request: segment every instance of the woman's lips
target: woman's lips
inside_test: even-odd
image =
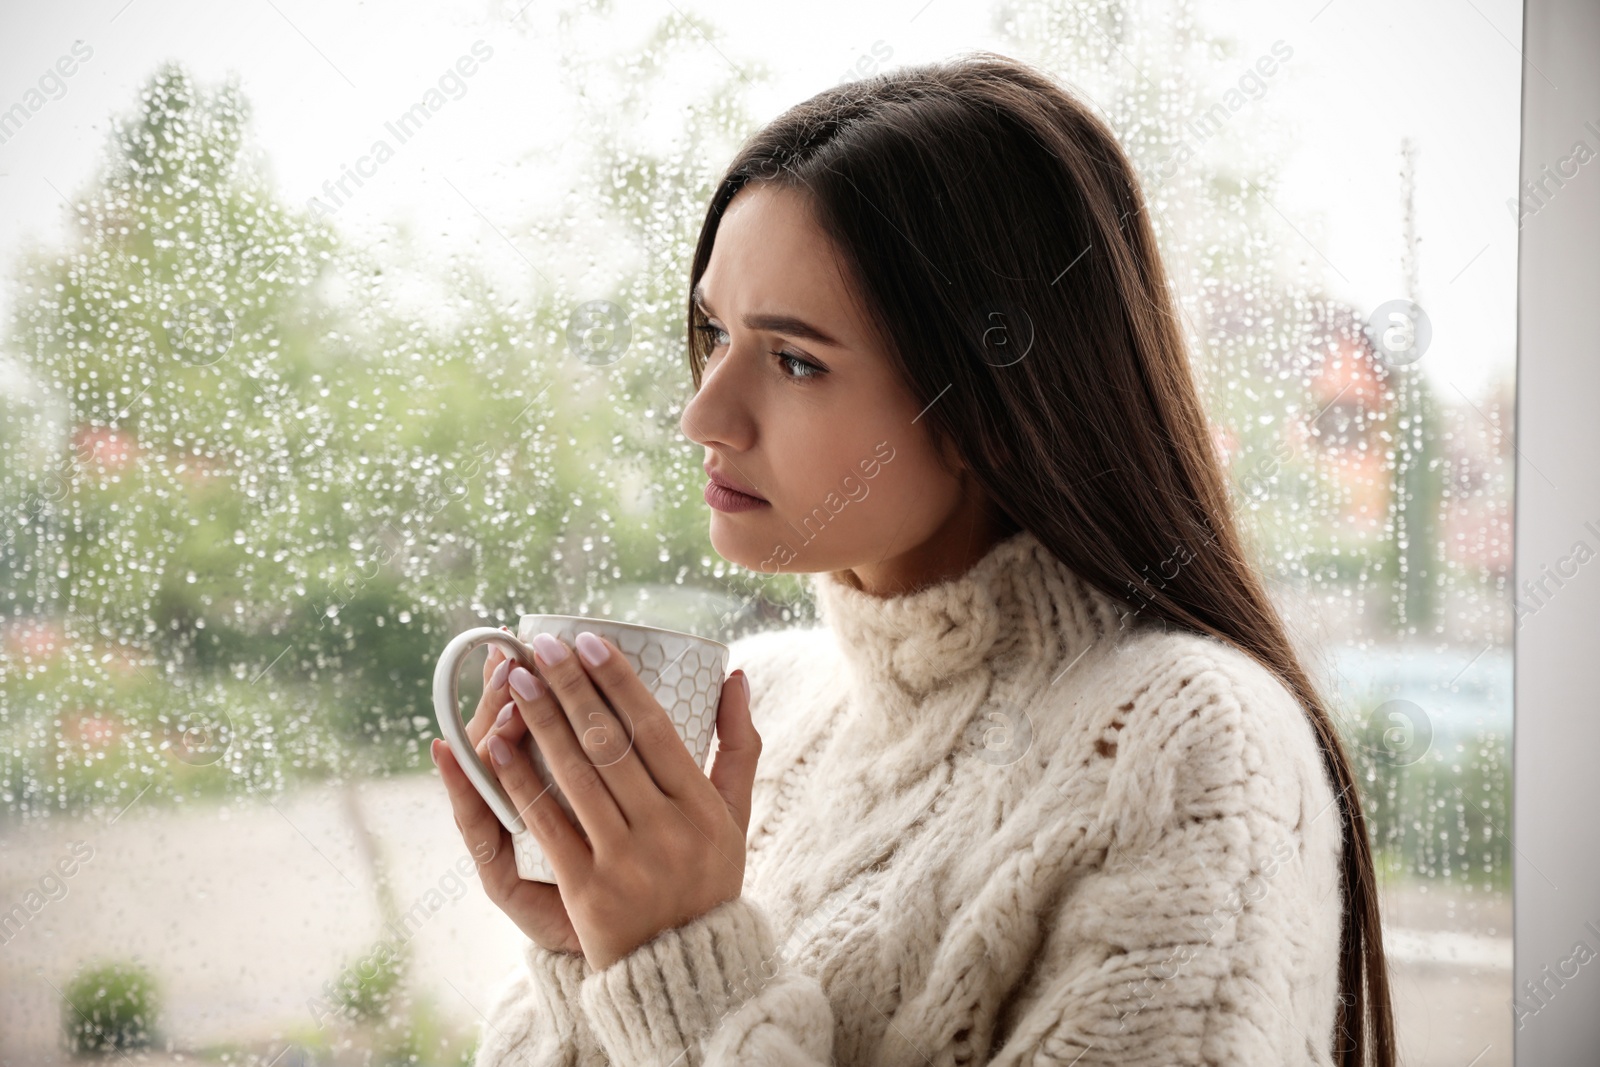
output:
[[[707,482],[704,492],[704,498],[710,506],[724,512],[740,512],[770,506],[768,501],[727,487],[713,479]]]
[[[730,478],[711,467],[708,459],[702,466],[711,482],[707,489],[707,501],[723,510],[742,510],[768,503],[754,489]],[[710,492],[713,487],[720,492],[714,501]]]

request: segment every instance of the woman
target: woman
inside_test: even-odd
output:
[[[563,888],[517,880],[506,836],[440,742],[434,751],[468,847],[497,857],[481,869],[486,892],[527,934],[523,958],[486,1017],[478,1064],[1393,1064],[1393,1036],[1372,863],[1351,770],[1335,731],[1239,541],[1137,181],[1113,135],[1084,105],[1032,68],[989,52],[836,86],[780,116],[745,144],[714,194],[693,260],[688,314],[693,395],[680,426],[705,449],[713,547],[749,569],[807,573],[823,626],[748,636],[735,643],[710,776],[693,766],[656,703],[603,639],[541,643],[534,674],[492,653],[470,734],[535,828]],[[518,743],[529,731],[547,753],[588,837],[561,816]],[[630,734],[615,729],[601,695],[633,720]]]

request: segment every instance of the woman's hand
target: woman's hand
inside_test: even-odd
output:
[[[547,950],[581,954],[582,948],[556,886],[522,879],[517,872],[511,837],[465,775],[449,746],[442,738],[432,741],[431,752],[448,792],[456,823],[473,856],[478,857],[480,880],[487,895],[529,938]],[[490,732],[518,750],[526,727],[510,701],[506,681],[510,664],[506,653],[498,646],[491,646],[484,665],[484,690],[474,715],[464,728],[478,756],[492,772],[496,767],[487,748]],[[500,711],[507,708],[512,709],[503,722],[495,722]]]
[[[717,721],[718,752],[708,777],[695,763],[669,717],[613,644],[586,632],[574,642],[582,660],[551,634],[533,639],[538,676],[516,665],[507,678],[516,707],[588,836],[585,841],[544,787],[528,755],[491,734],[488,746],[498,776],[529,825],[561,884],[561,895],[585,956],[598,971],[662,932],[689,922],[742,892],[751,795],[761,741],[752,724],[741,671],[723,682]]]
[[[533,641],[539,677],[515,665],[505,679],[517,711],[507,723],[487,731],[483,742],[491,766],[534,835],[562,886],[521,882],[562,904],[576,941],[594,969],[604,968],[664,931],[688,922],[742,892],[750,799],[762,743],[752,724],[742,671],[724,681],[717,719],[718,752],[708,776],[694,763],[667,714],[614,646],[596,635],[581,633],[576,641],[582,660],[555,637],[541,634]],[[526,726],[588,835],[586,841],[545,788],[529,756],[516,742]],[[535,934],[509,907],[519,888],[502,884],[489,894],[532,938]],[[451,796],[460,811],[464,801],[476,800],[486,818],[499,825],[451,760],[450,769],[471,798]],[[516,878],[508,833],[493,860]],[[536,897],[524,900],[523,917],[540,923],[548,917]]]

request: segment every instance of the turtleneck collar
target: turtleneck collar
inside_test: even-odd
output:
[[[900,596],[878,597],[849,585],[835,572],[812,572],[808,577],[821,621],[832,631],[858,691],[871,698],[869,715],[880,715],[890,724],[904,725],[938,691],[981,693],[989,688],[973,675],[987,673],[990,678],[1039,671],[1048,682],[1102,635],[1121,628],[1128,608],[1091,586],[1052,554],[1029,529],[1022,529],[996,542],[981,559],[960,575]]]

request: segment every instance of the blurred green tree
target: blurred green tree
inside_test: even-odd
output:
[[[290,778],[427,766],[420,748],[436,732],[428,693],[434,655],[451,632],[532,612],[592,613],[693,628],[725,637],[766,605],[761,590],[794,579],[724,578],[690,488],[703,479],[676,426],[690,387],[683,359],[683,303],[690,241],[713,174],[697,145],[748,123],[731,82],[690,113],[690,135],[665,157],[638,150],[619,127],[642,119],[658,69],[643,70],[616,122],[601,124],[573,186],[592,203],[511,231],[544,236],[550,261],[510,290],[469,253],[443,263],[398,238],[372,250],[341,242],[326,221],[281,203],[249,134],[249,108],[235,80],[207,89],[171,63],[148,79],[133,115],[115,120],[101,174],[72,206],[74,228],[64,247],[38,250],[21,260],[11,343],[36,390],[6,411],[0,496],[19,520],[0,557],[0,610],[27,623],[0,651],[8,669],[0,686],[0,769],[7,797],[21,812],[184,789],[277,789]],[[558,257],[578,242],[566,228],[576,216],[609,218],[643,256],[607,293],[576,292]],[[655,55],[691,29],[670,18],[658,29]]]

